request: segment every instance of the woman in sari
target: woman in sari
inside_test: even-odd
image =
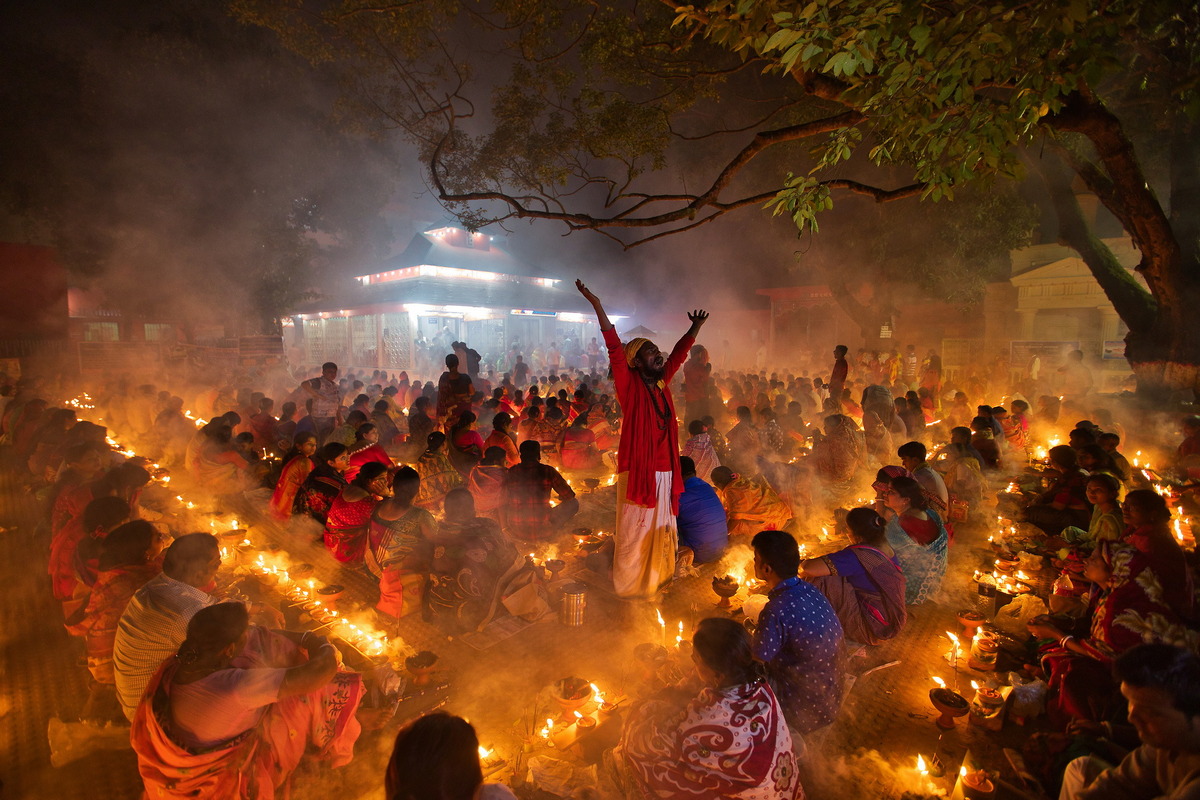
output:
[[[692,459],[696,468],[696,476],[707,482],[711,482],[711,472],[721,465],[715,449],[708,429],[702,420],[692,420],[688,425],[689,438],[685,443],[681,451],[681,455]]]
[[[436,430],[437,424],[433,417],[434,408],[429,398],[421,394],[411,406],[408,413],[409,435],[406,461],[415,462],[423,452],[429,435]]]
[[[942,475],[948,492],[948,502],[947,519],[955,522],[964,521],[976,515],[981,507],[987,485],[986,479],[982,476],[982,463],[973,456],[968,444],[952,441],[944,447],[935,463],[938,470]]]
[[[588,414],[585,412],[576,417],[573,423],[563,431],[561,456],[564,469],[573,470],[593,471],[602,468],[601,454],[595,445],[596,435],[588,426]]]
[[[346,446],[336,442],[329,442],[322,446],[315,456],[316,465],[302,486],[302,502],[311,517],[324,525],[330,508],[334,500],[346,485],[344,474],[349,465],[349,456]]]
[[[468,479],[467,486],[473,496],[476,510],[482,516],[498,520],[503,489],[508,469],[505,465],[506,457],[505,451],[499,447],[489,447],[485,451],[483,460],[472,471]]]
[[[242,800],[268,800],[289,795],[291,775],[304,757],[321,759],[338,768],[350,762],[361,727],[355,714],[365,692],[360,674],[340,670],[337,649],[323,637],[309,632],[299,634],[250,626],[244,604],[222,603],[201,609],[189,621],[186,638],[176,655],[168,659],[151,680],[135,714],[130,737],[148,798],[226,798]]]
[[[77,621],[68,621],[68,630],[72,635],[84,637],[86,647],[87,665],[92,678],[88,699],[82,714],[83,719],[96,718],[107,698],[115,719],[120,712],[116,702],[113,651],[118,622],[129,601],[138,589],[161,571],[161,562],[157,559],[161,548],[161,537],[152,524],[141,519],[115,527],[103,540],[97,578]]]
[[[792,748],[792,738],[777,698],[759,673],[752,654],[750,636],[742,625],[725,618],[702,619],[692,640],[696,676],[703,687],[693,697],[693,688],[670,687],[632,709],[620,742],[611,757],[618,779],[638,797],[706,800],[713,798],[748,800],[796,800],[804,797]]]
[[[447,633],[456,634],[470,630],[482,630],[502,608],[500,597],[507,578],[524,568],[527,562],[503,534],[496,520],[477,516],[472,494],[466,488],[457,488],[448,493],[445,504],[445,518],[439,526],[431,563],[427,598],[431,616]]]
[[[447,435],[449,461],[464,479],[468,476],[473,468],[481,459],[485,448],[484,441],[477,429],[477,417],[472,411],[463,411]]]
[[[1084,576],[1097,586],[1090,598],[1091,616],[1087,635],[1076,636],[1057,627],[1046,617],[1035,618],[1028,626],[1030,633],[1041,641],[1039,651],[1042,667],[1049,677],[1048,684],[1054,695],[1047,708],[1052,721],[1061,727],[1071,720],[1105,720],[1115,698],[1115,688],[1111,676],[1111,665],[1115,658],[1136,645],[1144,643],[1165,643],[1195,649],[1196,633],[1188,631],[1166,598],[1161,583],[1148,558],[1133,547],[1123,543],[1101,542],[1084,565]]]
[[[387,622],[413,612],[420,607],[432,557],[433,542],[437,535],[437,524],[431,513],[415,504],[422,482],[420,475],[412,468],[402,467],[393,475],[392,496],[377,505],[371,517],[366,562],[368,568],[380,581],[380,599],[376,607]]]
[[[58,469],[62,461],[64,447],[68,440],[69,431],[77,422],[75,410],[54,408],[47,411],[43,418],[43,423],[38,431],[34,435],[30,454],[27,464],[29,470],[37,480],[46,483],[53,483]]]
[[[946,570],[949,540],[947,530],[937,513],[928,507],[925,494],[919,483],[910,477],[894,478],[885,499],[885,512],[888,517],[886,536],[903,571],[906,584],[905,595],[907,605],[917,605],[929,600],[938,590]]]
[[[389,469],[393,466],[393,462],[384,447],[379,444],[380,434],[376,424],[367,422],[357,427],[355,434],[355,441],[348,449],[349,465],[344,476],[347,481],[353,481],[362,467],[369,463],[378,463]]]
[[[1048,455],[1051,467],[1057,474],[1049,489],[1038,496],[1024,511],[1025,520],[1037,527],[1049,536],[1057,536],[1068,526],[1084,527],[1090,523],[1092,511],[1086,497],[1086,486],[1087,474],[1078,468],[1076,451],[1067,444],[1050,448]]]
[[[864,446],[861,434],[851,418],[841,414],[833,414],[824,419],[824,434],[814,446],[813,458],[818,476],[830,501],[839,501],[849,495],[864,463]]]
[[[493,447],[499,447],[505,452],[505,466],[510,467],[519,463],[519,454],[515,436],[511,430],[512,418],[508,413],[498,412],[492,419],[492,431],[484,442],[484,452]]]
[[[69,617],[77,608],[79,599],[95,581],[95,561],[98,556],[97,543],[116,525],[139,517],[139,500],[142,487],[149,482],[149,474],[144,468],[127,462],[112,469],[101,478],[72,492],[83,505],[79,514],[70,519],[52,536],[48,569],[56,598],[64,602],[64,614]]]
[[[435,710],[406,725],[397,733],[385,775],[385,800],[517,800],[515,796],[505,784],[485,783],[480,760],[480,744],[475,730],[466,719]]]
[[[1086,485],[1086,497],[1093,506],[1092,517],[1087,530],[1074,526],[1069,526],[1063,529],[1061,536],[1068,544],[1079,547],[1087,552],[1098,543],[1104,541],[1115,541],[1121,538],[1124,528],[1124,524],[1121,506],[1118,500],[1121,485],[1116,478],[1106,473],[1099,473],[1088,477]]]
[[[783,530],[793,517],[792,508],[778,494],[764,476],[745,477],[733,472],[729,467],[719,466],[711,472],[712,483],[718,492],[726,511],[729,537],[740,535],[752,536],[762,530]]]
[[[220,418],[206,425],[196,453],[194,479],[209,493],[218,497],[239,494],[251,486],[248,470],[251,463],[234,447],[232,427]]]
[[[431,512],[440,512],[446,493],[464,483],[461,476],[451,463],[445,452],[446,435],[436,431],[429,434],[425,451],[416,462],[415,468],[421,479],[420,493],[415,501],[417,505]]]
[[[305,432],[296,435],[293,446],[283,459],[283,468],[268,506],[270,517],[282,522],[287,521],[296,512],[297,498],[301,489],[314,467],[312,458],[317,449],[317,439],[315,433]]]
[[[888,543],[885,520],[872,509],[863,507],[850,510],[843,523],[853,544],[839,551],[801,562],[801,577],[813,584],[827,597],[836,612],[848,640],[873,646],[896,636],[906,624],[906,580],[895,552]]]
[[[327,515],[323,538],[325,546],[334,559],[342,563],[356,563],[362,561],[367,542],[367,534],[372,513],[376,506],[387,493],[387,467],[377,462],[369,462],[361,468],[353,481],[344,487],[332,503]]]
[[[893,439],[889,430],[885,427],[877,413],[873,411],[865,411],[863,415],[864,438],[868,465],[885,465],[893,458],[895,451]]]
[[[1147,558],[1162,586],[1164,596],[1170,606],[1178,612],[1185,621],[1191,620],[1194,606],[1194,586],[1188,558],[1171,532],[1170,527],[1171,514],[1163,497],[1153,490],[1133,490],[1127,495],[1122,511],[1126,527],[1121,537],[1122,541],[1134,547]]]

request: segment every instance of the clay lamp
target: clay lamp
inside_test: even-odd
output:
[[[544,566],[550,572],[550,582],[556,580],[558,575],[566,566],[565,560],[557,559],[550,559],[545,562]]]
[[[968,800],[991,800],[995,794],[995,786],[984,770],[969,771],[964,765],[960,770],[960,781],[962,786],[964,798]]]
[[[314,573],[314,566],[308,562],[293,566],[289,571],[289,576],[293,581],[308,580]]]
[[[996,708],[1003,704],[1004,698],[1002,694],[996,689],[985,686],[977,688],[975,699],[982,705],[991,708]]]
[[[594,531],[590,528],[584,527],[573,529],[572,535],[578,544],[582,544],[593,536]]]
[[[258,552],[254,545],[247,539],[242,539],[240,543],[235,547],[238,563],[245,565],[253,563],[256,551]]]
[[[320,587],[317,591],[317,596],[322,602],[331,603],[341,598],[344,593],[344,586],[337,584],[330,584]]]
[[[596,478],[585,478],[581,480],[583,485],[588,492],[594,492],[599,486],[601,482]]]
[[[665,647],[648,642],[637,645],[634,650],[634,658],[641,671],[641,679],[647,681],[652,680],[656,675],[658,671],[667,661],[668,653]]]
[[[968,660],[968,666],[973,669],[981,671],[995,671],[999,646],[993,638],[978,636],[972,640]]]
[[[954,728],[956,724],[955,719],[968,715],[970,708],[968,701],[960,694],[945,687],[944,681],[937,677],[933,678],[939,685],[928,692],[931,702],[940,715],[935,721],[938,728],[944,730],[949,730]]]
[[[977,631],[985,623],[985,618],[980,612],[969,609],[959,610],[956,618],[958,622],[963,628],[963,638],[969,640],[974,639]]]
[[[590,716],[584,716],[578,711],[573,711],[577,728],[581,731],[588,730],[595,727],[597,723],[596,719]]]
[[[239,528],[219,532],[217,536],[223,546],[231,546],[235,547],[245,541],[248,533],[248,529]]]
[[[714,592],[720,599],[717,605],[718,608],[727,609],[731,608],[731,604],[730,599],[739,591],[739,583],[735,578],[729,575],[721,577],[714,577],[712,580],[712,588]]]
[[[411,677],[413,686],[427,686],[431,679],[431,675],[438,660],[438,656],[431,651],[423,650],[405,659],[405,666]]]
[[[1004,558],[997,558],[995,562],[995,569],[1001,573],[1006,574],[1012,574],[1017,568],[1019,564],[1019,560]]]
[[[571,676],[556,681],[552,688],[552,696],[561,709],[560,721],[567,725],[576,721],[576,712],[592,698],[592,691],[590,682],[578,677]]]

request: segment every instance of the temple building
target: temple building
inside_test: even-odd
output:
[[[564,355],[601,336],[591,308],[568,280],[552,276],[503,249],[493,236],[447,225],[418,232],[403,251],[381,263],[378,271],[357,277],[347,295],[305,310],[284,322],[284,332],[292,363],[318,363],[329,360],[351,369],[407,370],[432,365],[421,363],[421,347],[436,342],[441,353],[451,341],[464,341],[484,356],[485,364],[494,364],[515,346],[526,355],[536,346],[557,343]],[[625,318],[614,313],[613,321]]]

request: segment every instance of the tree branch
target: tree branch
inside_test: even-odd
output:
[[[1179,246],[1166,214],[1151,188],[1131,142],[1125,134],[1121,122],[1098,100],[1077,91],[1069,96],[1062,110],[1046,118],[1046,122],[1055,130],[1082,134],[1091,141],[1113,184],[1120,189],[1121,200],[1116,207],[1108,206],[1121,220],[1143,256],[1141,271],[1156,296],[1161,297],[1160,287],[1183,285]],[[1175,322],[1184,322],[1181,308],[1161,308],[1162,312],[1171,314]],[[1089,176],[1081,173],[1086,183]]]
[[[530,209],[526,204],[527,198],[518,198],[501,191],[481,191],[457,193],[446,191],[442,176],[442,159],[450,145],[454,128],[454,116],[448,116],[447,130],[432,152],[429,163],[432,180],[442,203],[461,204],[484,202],[498,202],[510,209],[501,219],[512,217],[550,219],[562,222],[572,229],[625,228],[651,228],[686,220],[694,221],[699,214],[710,208],[721,214],[750,204],[765,202],[775,196],[777,190],[760,193],[731,202],[721,202],[720,196],[741,169],[766,149],[779,144],[800,140],[855,124],[863,118],[856,112],[846,112],[828,118],[759,133],[725,164],[705,192],[697,195],[677,194],[668,195],[622,194],[610,199],[612,203],[625,199],[638,199],[635,209],[660,200],[683,203],[678,208],[646,216],[632,216],[631,210],[625,209],[608,216]],[[853,181],[839,179],[827,183],[832,187],[872,196],[881,202],[915,194],[919,187],[905,187],[895,190],[881,190]]]

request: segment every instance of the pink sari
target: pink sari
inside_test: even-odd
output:
[[[290,795],[290,777],[307,750],[336,767],[345,765],[353,758],[353,748],[361,730],[355,714],[365,692],[360,674],[339,671],[325,687],[309,694],[289,697],[271,704],[258,724],[215,747],[197,751],[179,745],[170,735],[170,683],[179,662],[171,656],[151,680],[133,718],[131,738],[148,798],[224,798],[244,800],[269,800]],[[236,667],[287,667],[303,662],[299,648],[286,638],[252,626],[245,650],[233,661]]]

